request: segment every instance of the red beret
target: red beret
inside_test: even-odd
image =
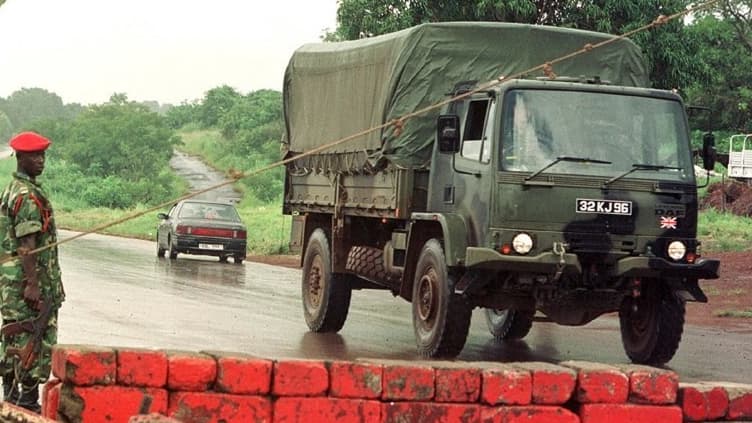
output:
[[[18,152],[37,152],[46,150],[49,146],[51,142],[46,138],[34,132],[23,132],[10,139],[9,146]]]

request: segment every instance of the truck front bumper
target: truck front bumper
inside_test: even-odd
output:
[[[557,255],[551,252],[546,252],[533,256],[504,255],[492,249],[476,247],[468,247],[466,251],[465,266],[469,268],[479,268],[492,270],[528,273],[548,274],[553,273],[563,268],[563,273],[576,274],[582,273],[582,266],[576,254],[568,253]],[[700,279],[715,279],[719,277],[719,269],[720,261],[713,259],[701,259],[692,264],[671,262],[657,257],[629,256],[617,260],[614,266],[612,276],[617,277],[682,277]]]

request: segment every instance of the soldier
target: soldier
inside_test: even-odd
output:
[[[24,132],[13,137],[9,144],[15,150],[17,158],[17,170],[0,198],[0,233],[2,245],[0,271],[0,310],[4,323],[0,331],[2,342],[0,349],[0,369],[5,400],[36,412],[40,411],[38,386],[49,378],[51,367],[51,349],[57,340],[57,312],[64,299],[57,247],[52,247],[36,252],[31,251],[56,243],[56,230],[52,209],[46,193],[36,179],[44,171],[45,151],[51,143],[48,139],[34,132]]]

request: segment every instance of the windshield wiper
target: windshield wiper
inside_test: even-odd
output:
[[[669,166],[649,164],[642,164],[634,163],[631,169],[604,182],[602,187],[605,187],[614,182],[636,171],[647,170],[651,171],[666,170],[683,170],[679,167]]]
[[[613,162],[603,160],[588,158],[569,156],[560,156],[553,161],[524,179],[525,181],[529,181],[543,172],[548,169],[560,162],[592,163],[599,164],[610,164]]]

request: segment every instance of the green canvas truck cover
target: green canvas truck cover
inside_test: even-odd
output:
[[[284,76],[284,110],[286,125],[285,147],[292,156],[378,125],[446,99],[457,83],[464,81],[488,82],[496,78],[526,70],[580,49],[589,43],[593,44],[614,37],[607,34],[572,29],[522,24],[479,22],[427,23],[394,33],[354,41],[306,44],[296,50],[290,60]],[[436,121],[440,111],[436,110],[407,122],[398,137],[391,128],[374,132],[331,148],[304,161],[305,166],[325,171],[358,171],[367,166],[386,161],[401,167],[426,167],[430,159]],[[631,40],[623,39],[557,64],[552,69],[559,76],[597,76],[616,85],[643,86],[648,85],[648,74],[641,51]]]

